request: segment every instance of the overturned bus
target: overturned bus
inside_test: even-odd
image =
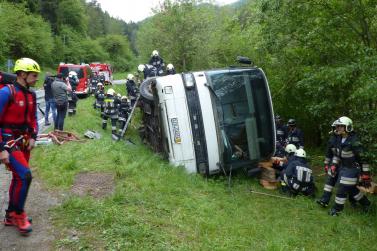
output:
[[[275,126],[273,118],[273,109],[267,80],[263,71],[256,67],[230,67],[228,68],[178,74],[160,77],[149,78],[142,83],[140,90],[142,98],[143,126],[140,131],[142,137],[152,148],[156,152],[162,153],[172,164],[185,167],[188,172],[209,175],[221,172],[227,173],[238,168],[253,169],[260,160],[269,159],[275,152]]]

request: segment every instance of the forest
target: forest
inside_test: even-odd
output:
[[[240,55],[250,57],[255,65],[262,68],[265,72],[269,81],[275,112],[286,119],[295,118],[304,131],[307,145],[322,146],[326,143],[332,122],[337,118],[344,115],[350,117],[365,146],[368,157],[372,163],[377,163],[377,118],[376,113],[377,89],[377,0],[315,0],[311,1],[293,0],[241,0],[233,4],[220,7],[209,1],[185,0],[164,0],[153,10],[155,15],[137,23],[128,23],[112,17],[95,1],[88,2],[83,0],[47,0],[43,1],[20,0],[16,1],[0,1],[0,63],[3,68],[6,60],[26,56],[33,58],[43,65],[53,67],[62,61],[76,63],[98,61],[110,62],[117,71],[135,71],[137,64],[147,62],[153,49],[157,49],[167,63],[173,63],[178,72],[209,69],[234,65],[236,56]]]

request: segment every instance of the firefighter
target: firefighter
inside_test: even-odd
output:
[[[168,75],[172,75],[176,74],[175,68],[174,68],[173,64],[168,64],[166,68],[166,74]]]
[[[287,137],[287,126],[283,124],[283,121],[280,115],[275,115],[275,119],[276,135],[276,141],[279,141],[285,148],[285,145]]]
[[[118,112],[114,100],[115,102],[115,92],[114,90],[110,88],[107,92],[104,104],[104,111],[103,115],[102,128],[105,130],[107,126],[107,120],[109,119],[111,120],[112,130],[112,139],[114,140],[118,140],[119,138],[117,134],[117,128]]]
[[[36,95],[29,87],[35,86],[40,72],[40,67],[37,62],[29,58],[22,58],[15,61],[14,71],[18,77],[15,84],[3,86],[0,90],[0,159],[1,163],[5,163],[7,167],[12,173],[12,181],[9,190],[9,202],[4,221],[6,226],[16,226],[21,234],[26,235],[32,231],[32,227],[24,208],[32,177],[29,165],[30,152],[34,146],[38,131]]]
[[[130,100],[131,102],[131,107],[133,107],[136,101],[138,93],[138,89],[137,89],[135,81],[132,79],[134,78],[133,74],[128,74],[127,78],[126,87],[127,92]]]
[[[283,192],[287,192],[290,195],[294,195],[302,194],[306,196],[314,196],[314,181],[312,171],[306,161],[306,152],[302,149],[298,149],[294,154],[294,159],[288,163],[287,168],[283,171],[282,190]]]
[[[144,80],[151,77],[158,76],[157,68],[154,67],[154,66],[147,64],[144,65],[142,64],[138,66],[138,71],[143,73]]]
[[[121,103],[119,109],[119,120],[118,118],[119,124],[119,135],[120,135],[125,125],[131,111],[130,103],[128,97],[126,96],[122,96],[121,99]]]
[[[98,83],[97,86],[97,90],[95,94],[95,99],[96,99],[94,104],[94,108],[96,109],[100,109],[101,115],[101,116],[103,115],[104,107],[104,102],[105,98],[104,87],[102,83]]]
[[[364,210],[368,210],[371,203],[367,198],[357,187],[358,180],[360,175],[361,185],[368,188],[371,184],[371,178],[369,166],[365,161],[363,154],[362,146],[356,134],[353,129],[353,124],[350,118],[343,116],[335,121],[336,130],[338,135],[335,145],[335,155],[333,156],[331,165],[329,168],[330,175],[335,177],[338,174],[338,187],[335,199],[335,204],[331,209],[329,213],[332,216],[338,216],[343,209],[347,198],[347,194],[361,204]]]
[[[289,144],[293,144],[298,148],[304,148],[304,144],[303,133],[298,127],[297,129],[296,120],[294,119],[290,119],[288,120],[287,139],[287,143]]]
[[[338,140],[340,140],[341,136],[338,133],[335,125],[336,121],[335,120],[332,124],[332,129],[329,134],[330,134],[330,137],[327,143],[326,151],[325,155],[324,166],[325,173],[327,174],[327,179],[325,183],[324,190],[323,194],[321,198],[317,200],[317,203],[323,207],[327,207],[331,198],[334,187],[335,186],[338,179],[338,175],[335,171],[331,171],[331,169],[335,169],[335,166],[331,165],[333,158],[333,157],[337,155],[336,150],[336,144]],[[356,202],[352,196],[348,198],[353,206],[357,203]]]
[[[71,86],[71,88],[72,90],[67,93],[68,95],[68,115],[71,116],[76,114],[76,110],[78,98],[76,94],[76,89],[79,83],[79,80],[75,71],[70,71],[68,76],[68,80]]]
[[[160,56],[158,51],[157,50],[153,50],[149,64],[156,68],[159,76],[163,74],[159,73],[159,72],[163,71],[164,66],[164,62],[163,60]]]
[[[274,168],[280,171],[283,171],[291,161],[295,158],[294,155],[297,150],[296,146],[292,144],[289,144],[285,147],[284,152],[284,156],[283,158],[279,157],[273,157],[273,168]]]

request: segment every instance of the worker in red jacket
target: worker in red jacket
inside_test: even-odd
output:
[[[17,76],[16,81],[12,84],[0,85],[0,162],[5,164],[8,170],[12,171],[12,181],[9,190],[9,202],[4,221],[5,225],[10,226],[16,226],[21,234],[26,235],[32,231],[30,220],[24,210],[24,206],[32,179],[31,172],[29,166],[30,151],[34,146],[38,131],[36,96],[35,92],[28,88],[36,84],[40,71],[40,67],[37,62],[29,58],[22,58],[17,60],[14,67],[14,71]]]

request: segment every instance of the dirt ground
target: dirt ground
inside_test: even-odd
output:
[[[25,209],[28,214],[33,220],[33,230],[28,237],[21,236],[15,227],[8,227],[0,223],[0,251],[21,250],[55,250],[54,243],[56,236],[61,236],[61,233],[55,233],[51,223],[52,221],[48,210],[53,207],[59,205],[65,196],[63,194],[59,200],[56,195],[48,192],[44,190],[41,181],[34,177],[29,192]],[[101,198],[113,192],[114,188],[114,179],[113,174],[92,172],[93,173],[80,173],[75,177],[75,181],[72,187],[71,191],[73,195],[80,196],[90,195],[96,198]],[[6,207],[7,207],[8,195],[7,191],[10,183],[11,173],[5,170],[5,167],[0,165],[0,207],[1,211],[0,218],[2,223]],[[76,234],[68,233],[71,237]]]
[[[31,185],[25,209],[30,217],[33,219],[33,232],[27,237],[21,236],[15,227],[10,226],[0,225],[0,250],[53,250],[54,234],[48,210],[59,203],[57,198],[43,190],[40,181],[34,178]],[[2,165],[1,168],[2,170],[0,176],[1,187],[0,206],[2,210],[0,217],[2,222],[3,220],[4,210],[7,208],[7,186],[9,186],[9,180],[11,177],[10,173],[2,171],[5,169]],[[4,197],[5,195],[5,204],[4,202]]]

